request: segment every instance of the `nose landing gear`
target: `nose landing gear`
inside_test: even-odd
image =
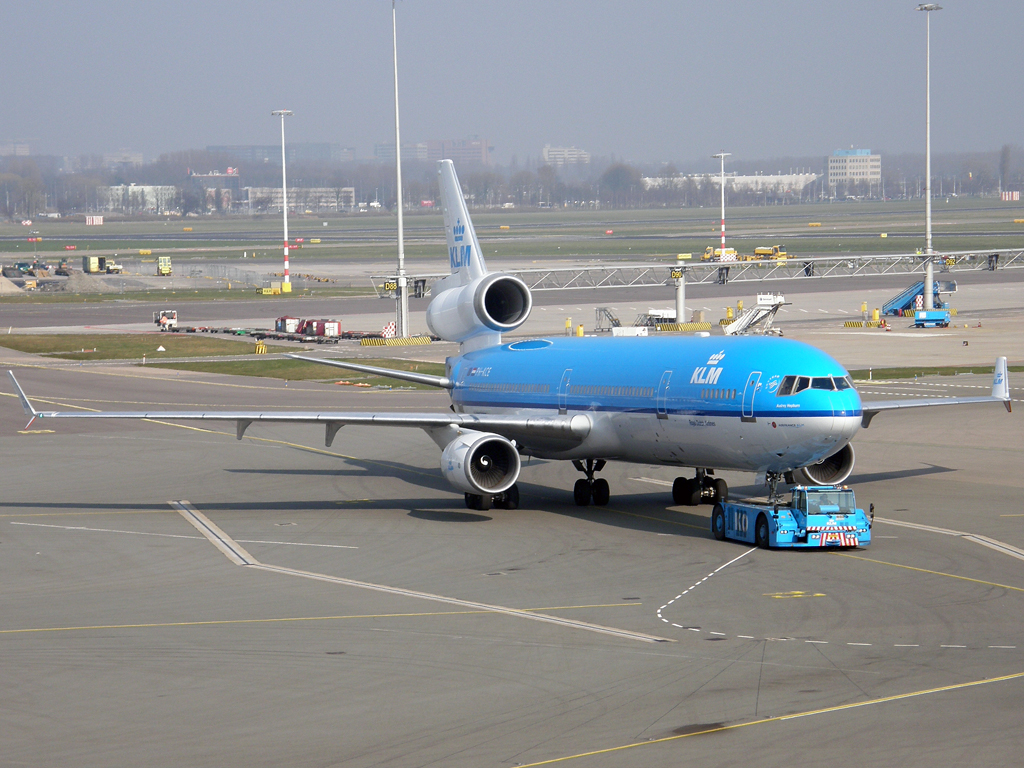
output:
[[[597,506],[607,505],[610,499],[610,488],[607,480],[593,476],[607,465],[604,459],[587,459],[585,463],[580,460],[573,460],[573,465],[587,476],[576,481],[573,492],[575,504],[579,506],[586,506],[592,503]]]
[[[702,503],[711,504],[728,501],[728,486],[725,480],[709,476],[714,470],[697,469],[695,478],[691,479],[683,477],[675,478],[672,489],[673,500],[676,505],[696,506]]]

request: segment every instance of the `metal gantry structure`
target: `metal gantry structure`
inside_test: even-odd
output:
[[[689,284],[719,284],[735,282],[761,282],[775,280],[799,280],[892,275],[914,275],[920,278],[924,262],[930,257],[939,273],[950,273],[1024,268],[1024,247],[1008,249],[937,253],[928,258],[923,254],[845,255],[790,257],[786,259],[730,262],[700,261],[687,264],[686,279]],[[502,270],[507,274],[520,278],[534,291],[599,289],[604,288],[670,286],[676,284],[672,273],[680,267],[674,262],[588,265]],[[396,282],[396,275],[371,275],[372,284],[378,296],[392,295],[383,290],[383,282]],[[448,273],[430,273],[407,276],[408,281],[425,280],[427,288]]]

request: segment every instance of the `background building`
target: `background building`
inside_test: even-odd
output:
[[[476,137],[459,140],[429,140],[422,142],[403,144],[402,149],[402,160],[438,161],[444,159],[452,159],[457,166],[470,165],[491,165],[490,153],[494,148],[484,139]],[[381,161],[394,162],[396,155],[394,142],[374,144],[374,158]]]
[[[591,160],[590,153],[582,149],[575,147],[554,147],[546,144],[542,150],[542,157],[545,164],[557,166],[580,164],[589,164]]]
[[[101,210],[129,214],[145,212],[159,214],[176,209],[178,188],[169,184],[164,186],[127,184],[96,188],[96,209]]]
[[[355,149],[336,143],[312,143],[295,142],[286,144],[286,157],[288,162],[313,162],[320,163],[353,161],[355,157]],[[277,145],[211,145],[206,147],[207,152],[227,155],[241,162],[261,164],[274,163],[281,158],[281,146]]]
[[[828,185],[832,188],[841,185],[864,182],[870,185],[881,183],[881,155],[871,153],[870,149],[851,149],[849,150],[836,150],[827,160]]]
[[[289,209],[301,213],[308,210],[317,213],[325,211],[349,211],[355,209],[355,187],[327,188],[288,188],[288,201]],[[278,187],[246,187],[248,209],[253,212],[280,211],[282,207],[282,188]],[[236,206],[239,210],[245,206]]]

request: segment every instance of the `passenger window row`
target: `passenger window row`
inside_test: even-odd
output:
[[[735,400],[736,396],[737,390],[733,389],[701,389],[701,399]]]
[[[626,387],[617,387],[592,385],[569,386],[569,395],[573,396],[582,395],[628,396],[639,397],[652,397],[654,394],[654,388]]]

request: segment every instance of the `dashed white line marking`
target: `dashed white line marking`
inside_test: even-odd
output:
[[[920,644],[894,644],[894,647],[911,648],[921,647],[918,645]]]
[[[1017,646],[1003,645],[992,645],[987,648],[994,649],[1016,649]]]
[[[968,647],[965,645],[948,645],[942,644],[944,645],[940,645],[940,648],[957,648],[962,649]]]
[[[806,640],[803,642],[807,643],[814,644],[828,644],[828,641],[818,640]]]
[[[869,647],[873,645],[870,643],[848,642],[847,645],[850,646],[864,646]]]

